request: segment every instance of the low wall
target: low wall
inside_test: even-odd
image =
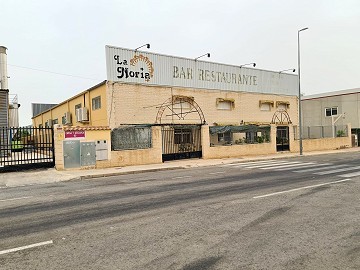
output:
[[[315,139],[302,139],[303,152],[320,151],[332,150],[348,148],[352,147],[351,124],[347,124],[348,136],[344,137],[325,138]],[[299,140],[295,140],[294,137],[293,128],[290,128],[289,136],[291,144],[290,145],[290,152],[300,152],[300,144]]]
[[[270,135],[271,141],[268,143],[248,144],[234,145],[210,146],[210,141],[209,126],[202,126],[202,155],[203,159],[208,159],[231,158],[243,156],[260,155],[272,154],[276,153],[276,126],[271,124],[271,128]]]
[[[162,152],[161,129],[160,127],[152,127],[152,147],[147,149],[124,150],[118,151],[111,151],[111,131],[109,128],[101,127],[82,127],[81,130],[85,130],[85,135],[80,138],[66,138],[65,134],[67,130],[76,130],[78,127],[64,127],[60,125],[54,125],[55,167],[58,170],[85,169],[104,168],[124,166],[149,164],[160,163],[162,162]],[[78,140],[81,142],[94,142],[104,140],[106,140],[108,144],[107,154],[108,158],[107,160],[96,160],[96,164],[91,166],[80,166],[76,168],[64,168],[64,155],[63,142],[69,140]]]
[[[161,131],[161,127],[154,126],[152,129],[152,147],[147,149],[127,150],[115,151],[111,151],[111,155],[110,166],[113,167],[136,165],[152,164],[157,163],[162,163],[162,148]]]
[[[351,137],[336,137],[334,138],[310,139],[308,139],[302,140],[303,148],[303,152],[319,151],[332,150],[347,148],[351,148]],[[291,152],[299,152],[299,140],[293,140],[291,148]]]
[[[268,155],[277,153],[276,148],[276,125],[271,125],[270,138],[271,142],[269,143],[250,144],[218,146],[210,146],[209,126],[202,126],[202,155],[204,159],[236,158],[237,157],[245,156]],[[351,126],[349,123],[347,127],[349,133],[347,137],[324,138],[318,139],[302,139],[304,153],[305,152],[320,151],[333,150],[347,148],[352,146],[351,135]],[[289,124],[289,132],[290,152],[299,153],[299,140],[294,140],[293,126]]]

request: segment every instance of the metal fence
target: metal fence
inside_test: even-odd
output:
[[[348,130],[347,125],[338,125],[334,126],[304,126],[302,129],[302,138],[305,139],[317,139],[324,138],[343,137],[347,137],[348,135]],[[299,128],[294,126],[294,133],[295,139],[299,139],[299,134],[298,129]]]
[[[44,167],[52,167],[55,165],[53,129],[51,128],[18,127],[0,127],[0,171],[14,171],[24,169],[28,169]]]
[[[191,158],[199,158],[202,156],[201,133],[201,126],[193,125],[176,125],[172,126],[162,126],[162,157],[163,161]]]
[[[140,126],[128,126],[126,127],[122,127],[113,129],[111,133],[111,150],[114,151],[129,150],[140,149],[144,149],[151,148],[152,146],[151,127],[147,126],[146,127]]]

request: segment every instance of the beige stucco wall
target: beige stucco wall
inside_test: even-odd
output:
[[[95,142],[98,140],[107,140],[108,144],[108,160],[97,160],[95,166],[84,166],[79,169],[107,168],[114,167],[136,165],[160,163],[162,162],[162,152],[161,129],[160,127],[152,127],[152,147],[148,149],[129,150],[115,151],[111,151],[111,130],[85,130],[85,138],[78,140],[81,142]],[[64,127],[60,125],[55,125],[54,130],[55,154],[55,168],[58,170],[65,170],[64,163],[63,140],[74,140],[72,139],[65,139],[65,129],[72,129],[69,127]]]
[[[205,117],[207,124],[214,125],[214,123],[223,124],[235,124],[239,125],[242,121],[246,123],[253,122],[270,123],[276,110],[276,101],[282,101],[290,103],[288,110],[291,122],[295,125],[298,121],[297,106],[297,96],[292,96],[276,95],[242,92],[211,90],[184,88],[149,86],[134,84],[127,84],[107,82],[108,89],[107,96],[107,103],[112,105],[108,107],[109,126],[113,128],[123,124],[143,124],[155,123],[157,114],[161,105],[175,95],[193,97],[195,102],[199,105]],[[196,112],[188,114],[185,118],[180,121],[176,119],[176,115],[172,120],[170,109],[166,109],[162,115],[161,123],[169,123],[200,124],[199,116]],[[235,107],[231,110],[223,110],[217,109],[216,102],[217,98],[229,99],[233,99]],[[270,111],[260,111],[259,100],[272,100],[274,104]]]
[[[209,126],[202,126],[202,150],[203,158],[206,159],[227,158],[231,158],[245,156],[272,154],[276,153],[276,126],[271,124],[271,128],[270,135],[271,141],[268,143],[253,144],[233,145],[224,145],[210,146]]]
[[[305,152],[331,150],[346,148],[352,147],[351,128],[351,124],[347,124],[348,136],[346,137],[325,138],[317,139],[304,139],[302,140],[303,148],[303,152]],[[290,145],[290,151],[293,152],[299,152],[300,147],[299,144],[299,140],[294,140],[293,137],[294,139],[293,131],[292,133],[290,128],[290,142],[292,142]]]
[[[152,147],[148,149],[129,150],[115,151],[111,151],[111,167],[125,166],[134,165],[153,164],[162,162],[162,148],[161,131],[161,127],[155,126],[152,129]]]

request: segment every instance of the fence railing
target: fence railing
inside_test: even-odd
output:
[[[303,126],[302,129],[302,139],[317,139],[324,138],[343,137],[347,137],[348,135],[348,130],[347,125],[336,125],[334,126]],[[295,139],[299,139],[299,131],[297,126],[294,126],[294,137]]]
[[[43,167],[54,166],[55,161],[54,158],[54,147],[53,128],[19,127],[2,127],[0,130],[0,171],[18,167],[21,169],[21,167]]]
[[[122,127],[113,129],[111,133],[111,150],[114,151],[129,150],[140,149],[144,149],[151,148],[152,146],[151,127],[141,127],[129,126],[127,127]]]

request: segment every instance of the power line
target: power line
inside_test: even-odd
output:
[[[90,78],[81,76],[74,75],[61,73],[50,71],[39,69],[29,67],[21,66],[16,65],[8,64],[10,66],[26,69],[42,72],[54,74],[59,75],[71,77],[75,77],[85,79],[97,81],[99,81],[99,79]]]

